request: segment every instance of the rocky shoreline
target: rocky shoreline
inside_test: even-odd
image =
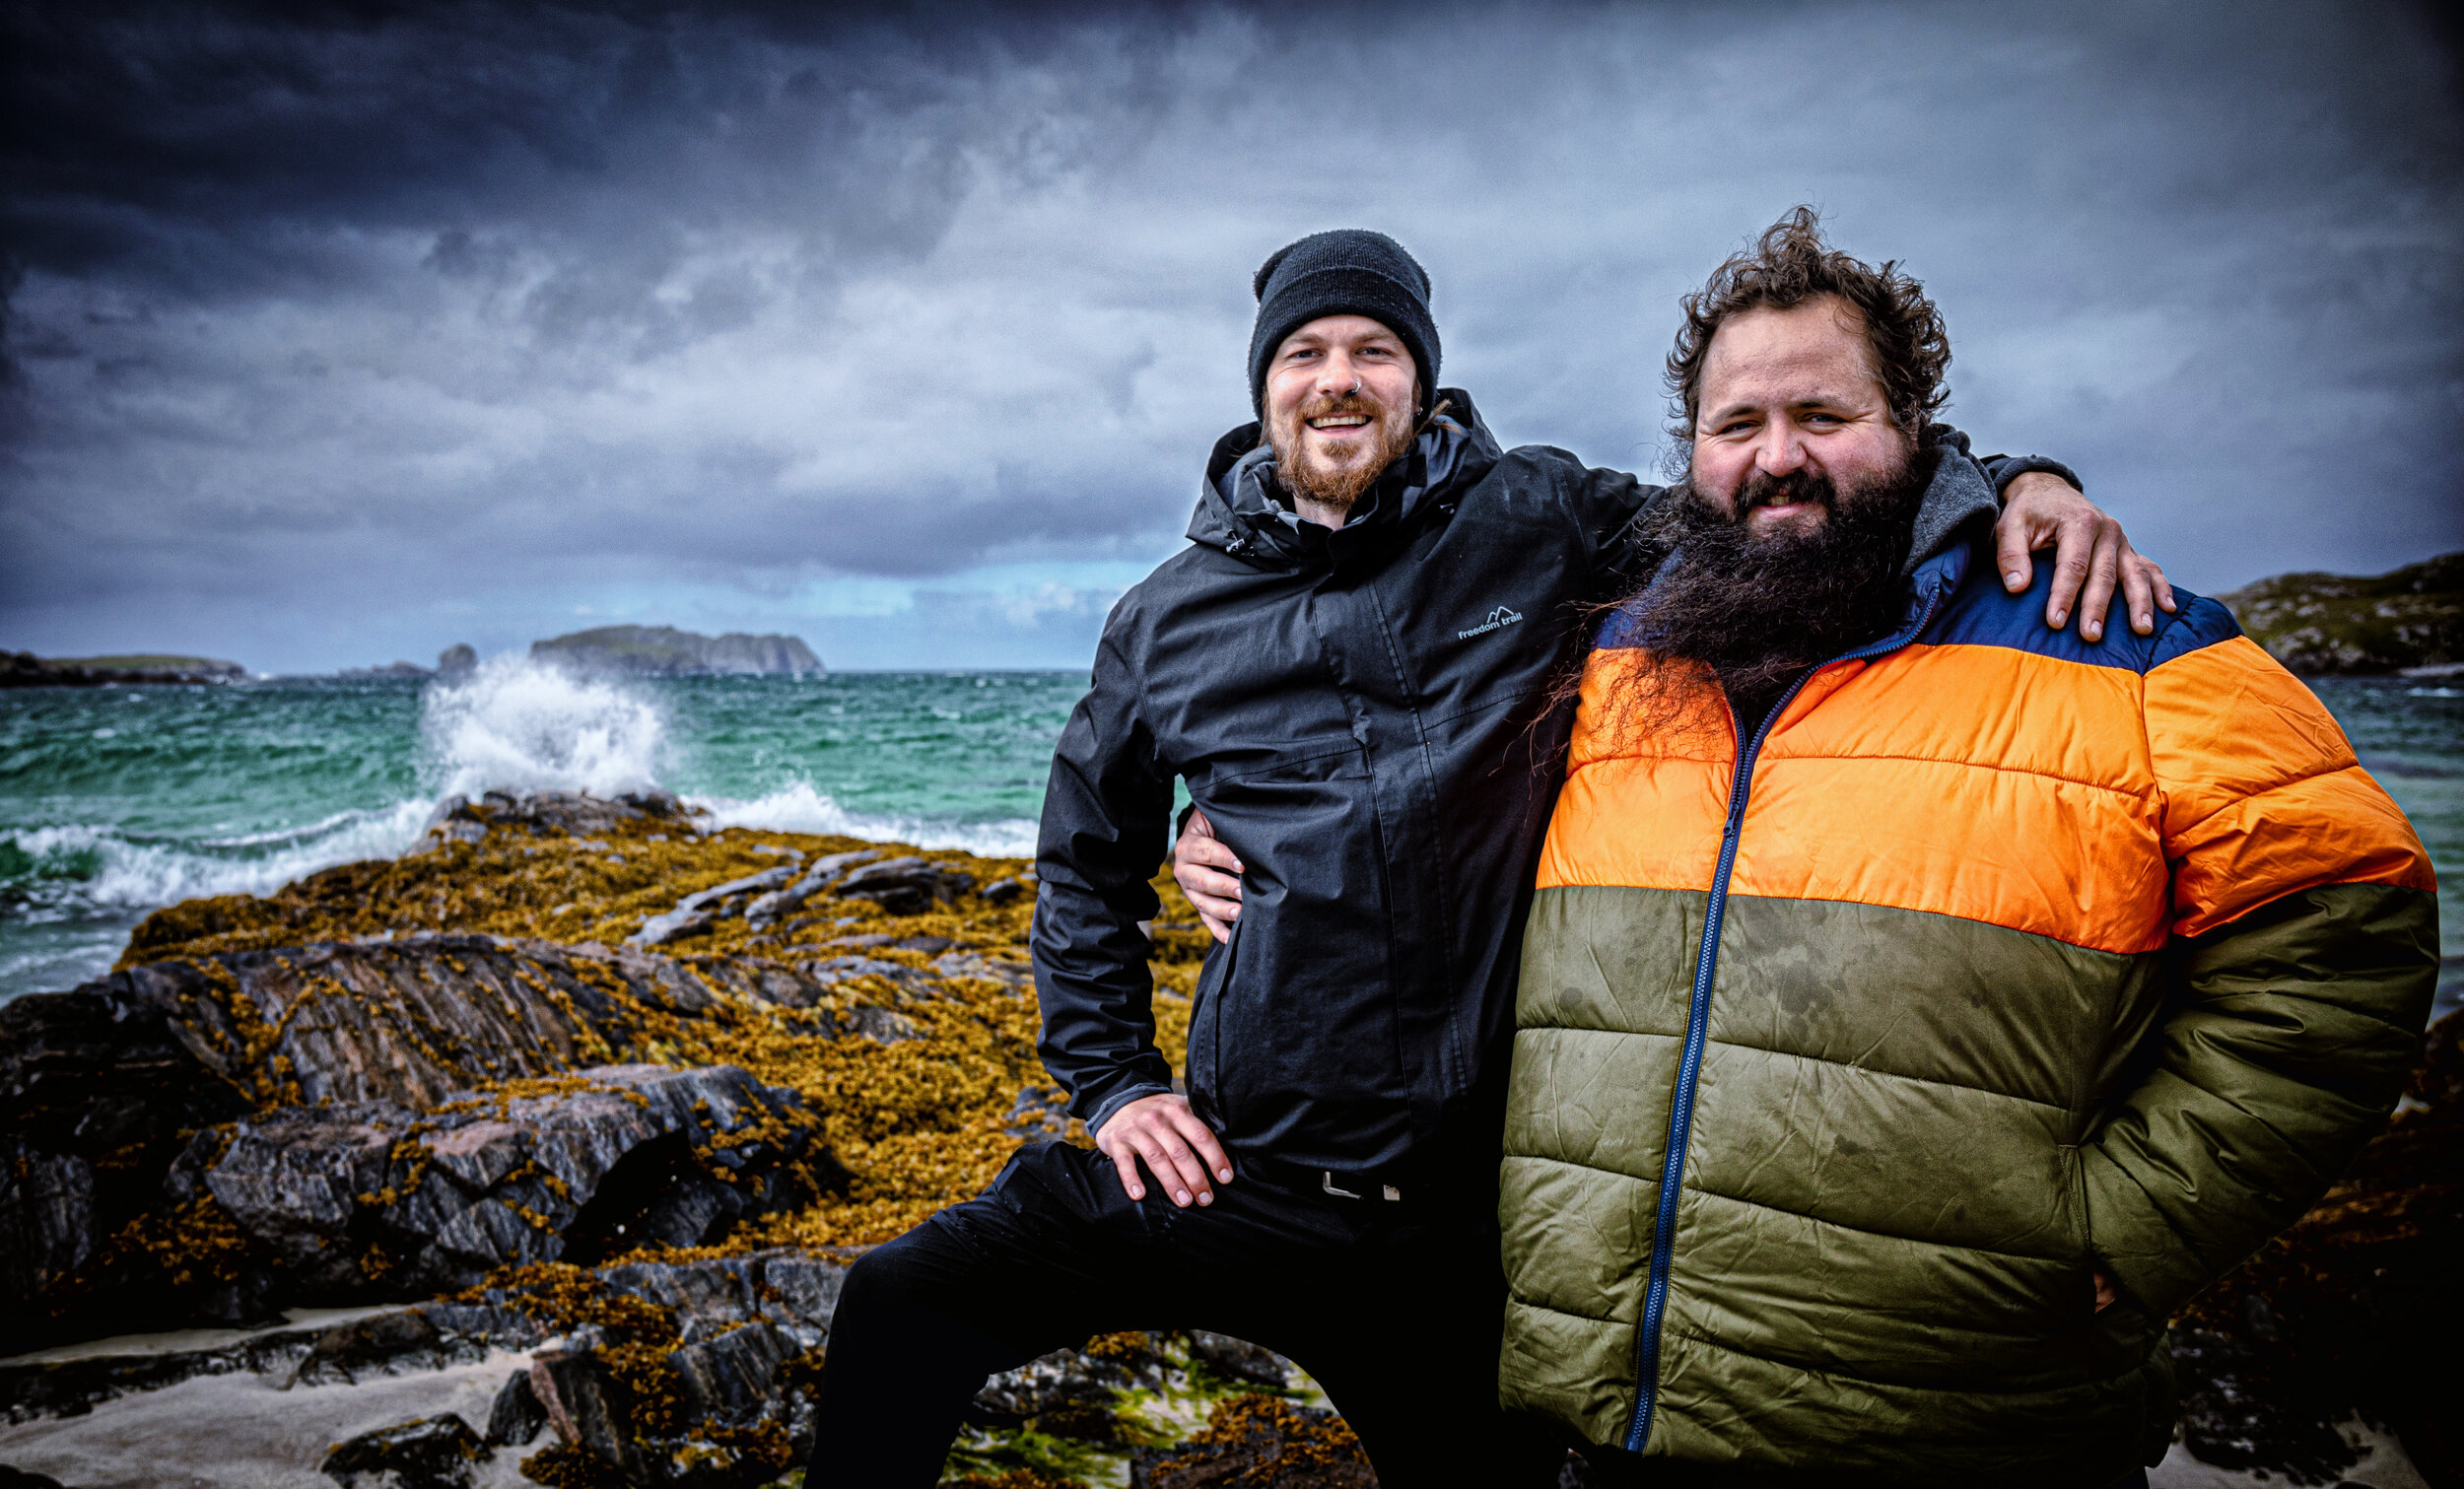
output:
[[[1034,1002],[1023,947],[1034,888],[1027,863],[777,832],[710,831],[670,796],[491,795],[445,805],[420,852],[326,870],[269,896],[189,901],[148,918],[109,977],[0,1006],[0,1484],[738,1485],[794,1482],[812,1434],[806,1397],[848,1261],[943,1205],[979,1191],[1020,1141],[1084,1141],[1034,1059]],[[2457,1336],[2464,1068],[2455,1019],[2441,1026],[2402,1113],[2310,1218],[2175,1320],[2187,1419],[2158,1484],[2464,1483],[2440,1389]],[[992,1382],[975,1403],[949,1481],[1020,1489],[1088,1484],[1274,1489],[1374,1483],[1347,1431],[1287,1361],[1202,1331],[1107,1335]],[[1178,1050],[1205,938],[1170,882],[1152,938],[1164,1044]]]
[[[2464,662],[2464,553],[2451,553],[2371,577],[2301,572],[2274,576],[2217,597],[2230,608],[2247,635],[2291,670],[2302,676],[2454,676]]]

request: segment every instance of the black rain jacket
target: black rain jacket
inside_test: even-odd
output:
[[[1107,619],[1091,681],[1061,738],[1042,814],[1032,950],[1044,1021],[1039,1052],[1082,1118],[1096,1126],[1127,1101],[1172,1089],[1172,1071],[1155,1045],[1144,921],[1160,910],[1150,883],[1167,850],[1176,777],[1245,865],[1243,914],[1202,969],[1190,1042],[1186,1091],[1236,1163],[1267,1156],[1300,1169],[1406,1175],[1494,1161],[1521,929],[1561,772],[1572,709],[1547,702],[1587,605],[1625,592],[1647,572],[1634,518],[1664,491],[1547,446],[1501,450],[1462,390],[1443,389],[1446,406],[1335,531],[1298,520],[1276,497],[1271,454],[1253,422],[1217,441],[1185,548],[1126,594]]]

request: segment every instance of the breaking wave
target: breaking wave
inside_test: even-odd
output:
[[[315,869],[355,859],[394,855],[415,842],[432,808],[429,801],[415,798],[377,809],[339,813],[305,827],[230,838],[189,840],[150,838],[107,827],[76,825],[16,830],[0,838],[0,886],[34,909],[66,910],[73,899],[100,908],[142,911],[191,898],[243,893],[264,894]]]
[[[516,654],[488,658],[466,682],[431,687],[424,700],[421,733],[442,794],[475,795],[489,788],[583,790],[602,797],[654,786],[670,752],[666,721],[656,704],[617,683],[580,677]]]

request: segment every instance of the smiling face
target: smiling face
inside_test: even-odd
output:
[[[1904,473],[1913,450],[1910,440],[1892,421],[1884,387],[1875,370],[1872,349],[1857,311],[1837,297],[1822,296],[1786,309],[1763,307],[1739,312],[1721,323],[1704,359],[1691,461],[1691,484],[1712,507],[1743,516],[1749,532],[1767,536],[1815,530],[1825,524],[1839,496],[1882,487]]]
[[[1310,321],[1284,338],[1269,364],[1265,386],[1266,428],[1281,475],[1303,518],[1337,527],[1359,496],[1411,443],[1417,393],[1416,367],[1404,342],[1382,322],[1363,315],[1341,314]]]

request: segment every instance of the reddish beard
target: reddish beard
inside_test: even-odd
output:
[[[1415,436],[1408,408],[1389,408],[1357,390],[1345,394],[1312,399],[1269,426],[1268,435],[1280,479],[1293,494],[1345,513],[1388,467],[1409,449]],[[1371,433],[1366,455],[1340,464],[1313,454],[1305,439],[1307,421],[1349,414],[1367,417]]]

